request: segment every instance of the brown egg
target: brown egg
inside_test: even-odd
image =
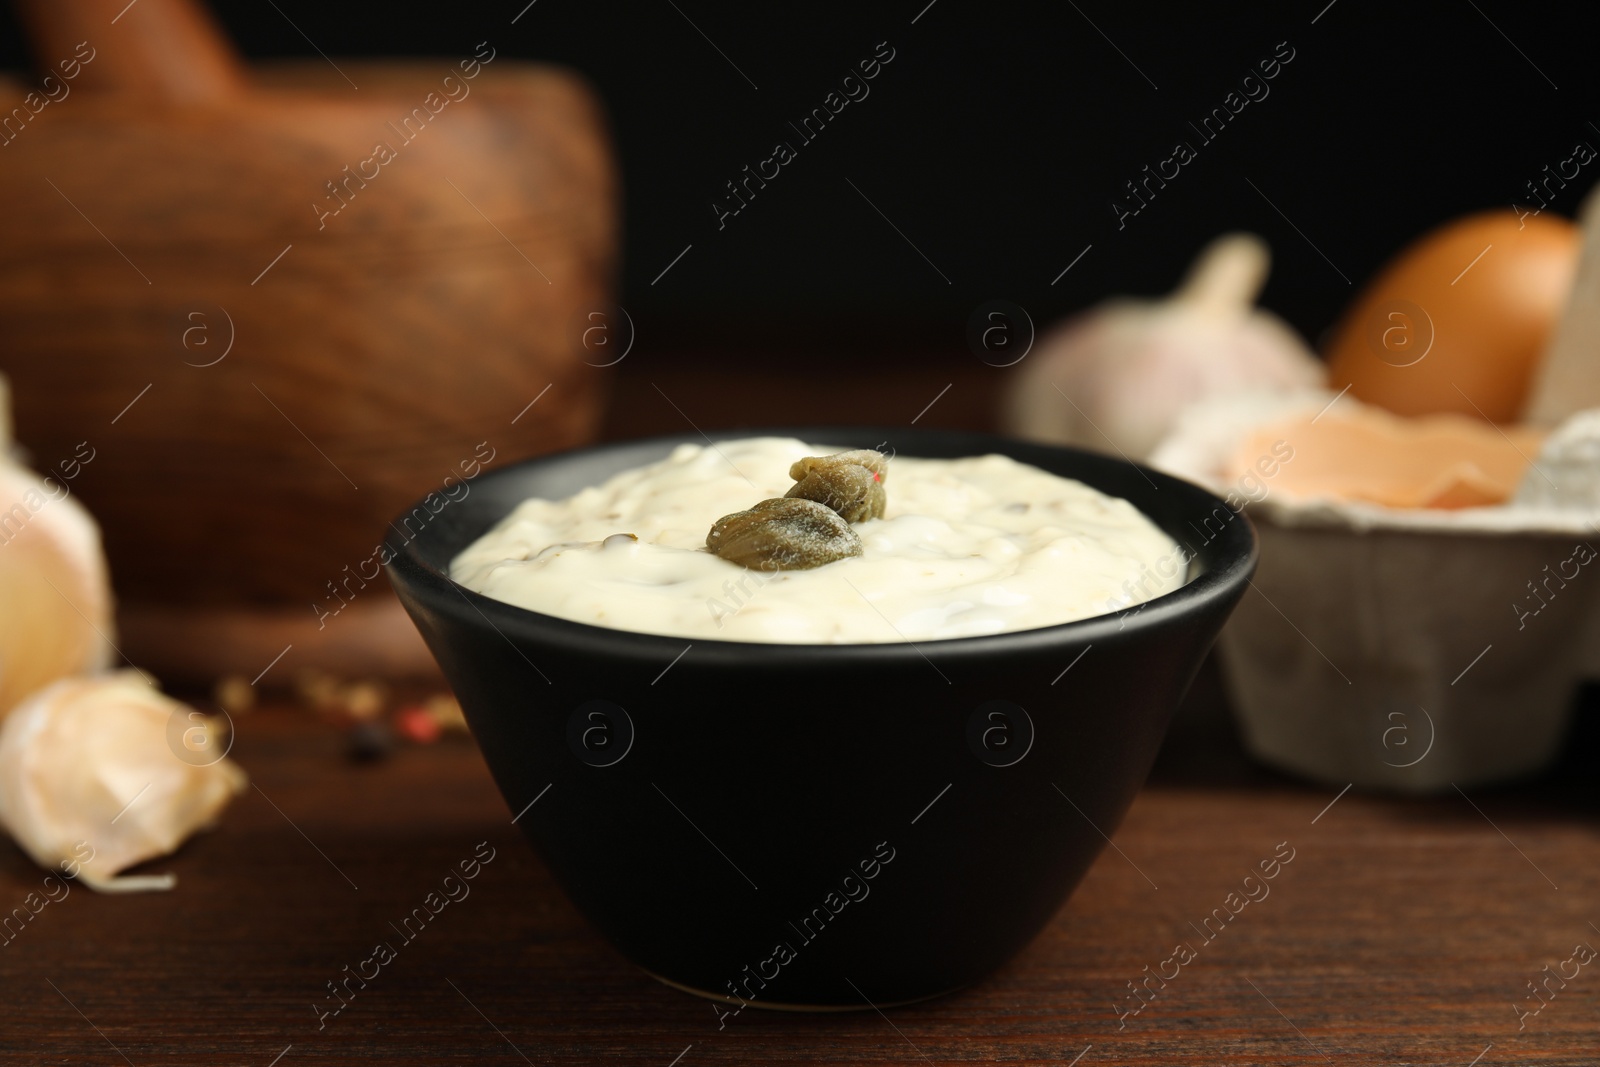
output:
[[[1369,285],[1339,323],[1327,348],[1330,386],[1337,391],[1348,385],[1352,396],[1405,416],[1454,412],[1507,424],[1519,420],[1538,361],[1572,286],[1579,248],[1578,230],[1570,221],[1548,213],[1521,218],[1509,210],[1467,216],[1428,233],[1401,252]]]

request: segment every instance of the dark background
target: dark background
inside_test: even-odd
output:
[[[1277,262],[1263,301],[1316,341],[1371,271],[1409,238],[1466,210],[1504,207],[1581,138],[1600,147],[1592,37],[1566,20],[1503,0],[1398,6],[1355,0],[1160,6],[1089,0],[1059,4],[913,0],[892,4],[740,4],[699,0],[658,0],[632,4],[539,0],[511,25],[527,1],[400,5],[367,0],[218,0],[212,6],[248,57],[316,56],[308,39],[329,56],[436,55],[453,61],[487,38],[500,55],[566,64],[587,76],[609,108],[626,187],[622,301],[638,325],[642,351],[877,353],[966,360],[964,323],[980,302],[1001,297],[1023,305],[1041,325],[1113,293],[1165,291],[1205,239],[1231,228],[1253,229],[1271,242]],[[882,40],[897,51],[862,102],[852,104],[720,233],[709,203],[746,163],[753,165],[810,109]],[[1202,146],[1189,128],[1284,40],[1296,56],[1214,143]],[[1142,168],[1166,157],[1179,138],[1197,146],[1200,156],[1120,232],[1110,203]],[[26,65],[18,29],[5,12],[1,64]],[[1564,190],[1551,210],[1572,215],[1588,177]],[[650,283],[690,243],[694,247],[655,286]],[[1094,248],[1056,284],[1050,283],[1089,244]]]

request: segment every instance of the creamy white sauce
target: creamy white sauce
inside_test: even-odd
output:
[[[720,559],[704,547],[707,533],[715,519],[787,492],[794,460],[844,450],[782,438],[753,438],[705,446],[682,444],[665,460],[620,473],[563,501],[529,499],[451,562],[453,579],[489,597],[553,616],[608,628],[688,638],[807,644],[912,642],[1008,632],[1057,624],[1117,610],[1175,589],[1185,582],[1185,558],[1174,542],[1129,502],[997,454],[950,460],[896,457],[888,464],[886,517],[855,525],[865,553],[813,569],[763,573]]]

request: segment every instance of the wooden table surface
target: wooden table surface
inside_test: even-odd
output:
[[[1239,749],[1209,669],[1184,707],[1151,782],[1081,887],[1037,941],[987,982],[939,1000],[897,1010],[821,1015],[744,1012],[720,1031],[710,1004],[659,984],[622,959],[586,926],[517,832],[472,743],[458,736],[366,767],[345,762],[338,730],[307,712],[277,705],[240,719],[234,754],[253,779],[218,828],[148,869],[177,871],[179,886],[168,894],[101,896],[81,887],[43,909],[0,950],[1,1046],[7,1063],[253,1064],[412,1063],[650,1065],[1005,1062],[1027,1064],[1594,1064],[1600,1060],[1600,961],[1581,967],[1521,1029],[1514,1005],[1534,1006],[1527,984],[1584,942],[1600,948],[1599,734],[1588,711],[1559,768],[1534,784],[1417,801],[1375,798],[1292,781],[1253,766]],[[1192,929],[1284,841],[1294,852],[1265,899],[1250,904],[1209,944]],[[407,944],[391,929],[464,858],[493,852],[469,890]],[[318,1023],[329,987],[383,939],[400,945],[397,956],[337,1015]],[[1160,966],[1180,940],[1202,947],[1136,1016],[1127,983]],[[9,907],[40,886],[44,875],[10,845],[0,847],[0,902]]]

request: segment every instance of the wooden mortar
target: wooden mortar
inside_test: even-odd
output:
[[[591,92],[571,73],[497,57],[494,42],[462,44],[459,57],[398,63],[337,60],[246,67],[201,6],[182,0],[16,0],[52,100],[36,86],[0,79],[0,146],[0,197],[9,215],[0,249],[0,365],[14,386],[17,434],[39,468],[52,468],[86,441],[95,455],[71,487],[100,521],[123,612],[123,651],[172,675],[261,666],[287,642],[296,647],[285,668],[321,661],[400,673],[428,662],[409,628],[395,630],[386,580],[350,583],[399,511],[426,493],[452,487],[489,452],[494,463],[581,444],[595,436],[608,379],[577,339],[609,295],[615,258],[617,181],[600,110]],[[207,637],[220,617],[234,636],[225,662],[207,661]],[[248,648],[248,612],[266,618],[261,649]]]

